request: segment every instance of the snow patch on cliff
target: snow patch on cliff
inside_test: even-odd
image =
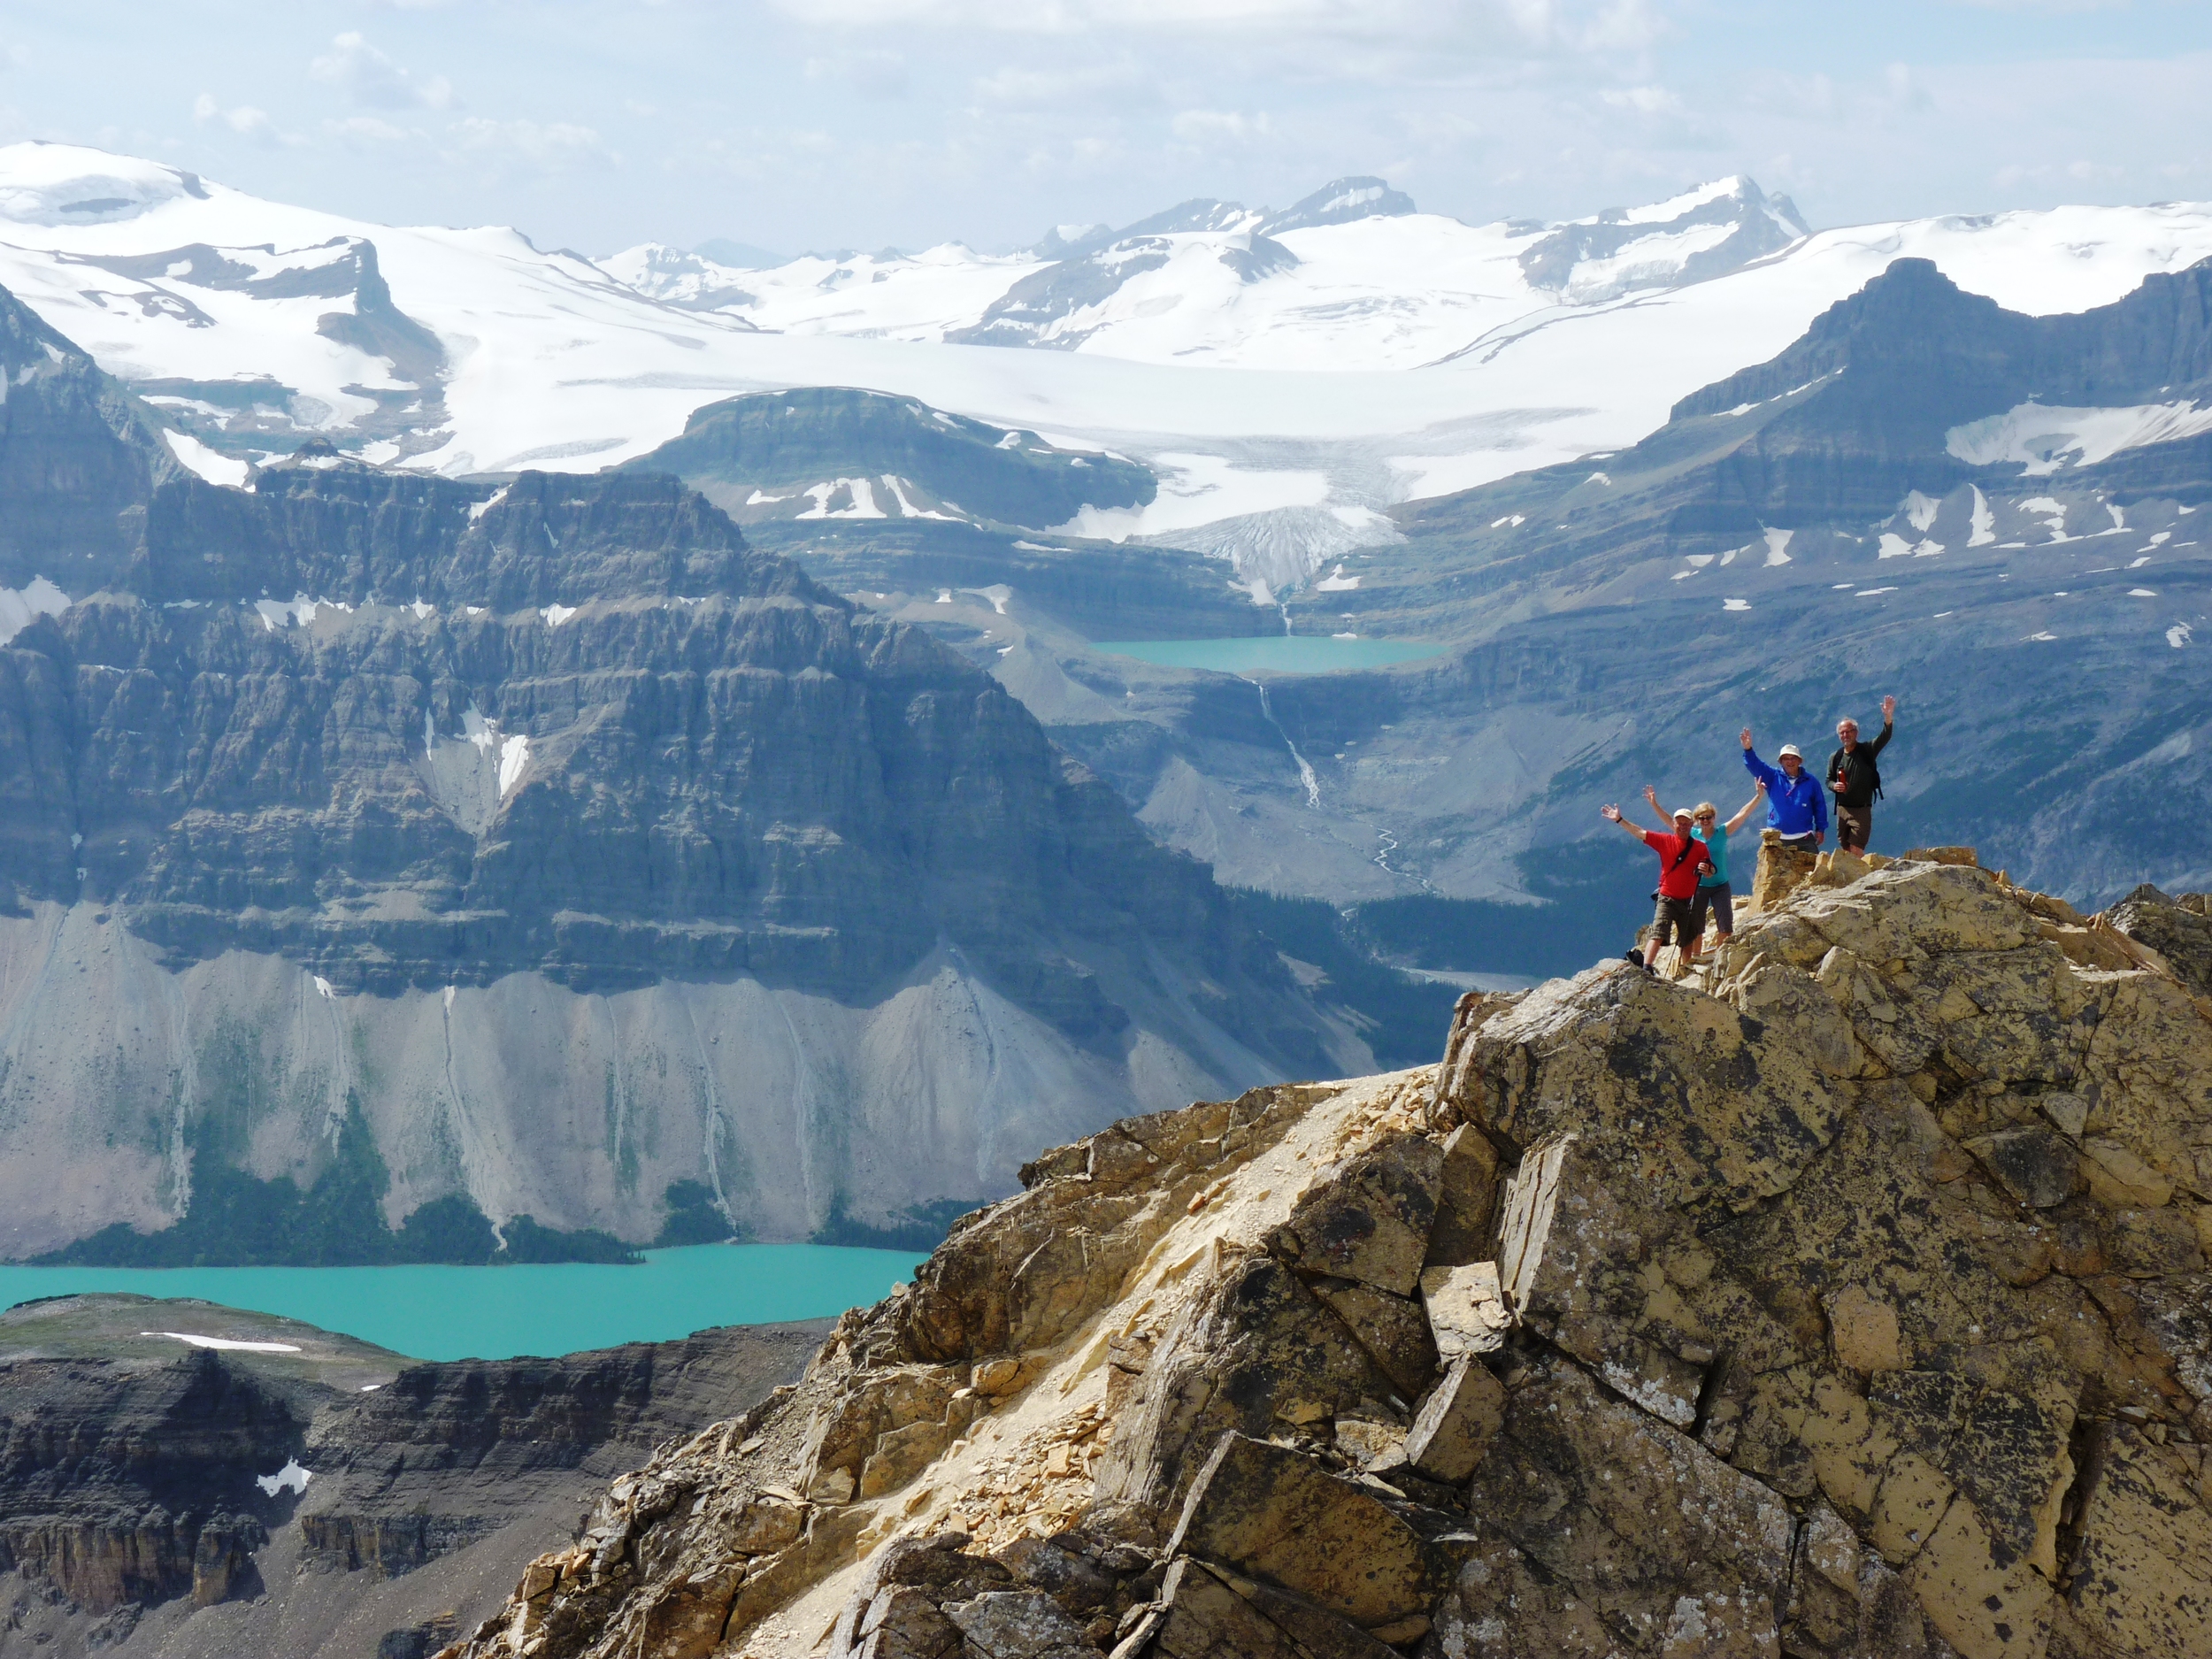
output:
[[[2019,465],[2024,476],[2048,476],[2068,466],[2093,465],[2126,449],[2199,435],[2212,429],[2212,407],[2201,407],[2193,402],[2177,401],[2156,404],[2100,408],[2047,407],[2035,403],[2019,403],[2007,412],[1948,429],[1946,448],[1952,456],[1971,465]]]
[[[0,588],[0,645],[5,644],[39,615],[58,615],[66,611],[72,602],[69,595],[41,574],[21,589]]]

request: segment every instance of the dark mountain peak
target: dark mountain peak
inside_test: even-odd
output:
[[[473,512],[441,586],[454,597],[501,609],[585,604],[595,599],[624,597],[786,596],[844,611],[850,604],[814,582],[790,561],[755,551],[724,511],[675,476],[656,470],[585,476],[526,472]]]
[[[307,437],[298,444],[290,455],[269,463],[266,470],[349,466],[372,471],[376,470],[357,457],[349,457],[326,438],[319,435]]]
[[[1788,395],[1847,370],[1852,372],[1849,395],[1855,399],[1904,380],[1950,406],[1978,401],[1993,380],[2006,379],[2005,364],[2028,344],[2032,319],[2005,311],[1992,299],[1962,290],[1929,259],[1901,257],[1855,294],[1832,304],[1778,356],[1695,392],[1673,407],[1672,419],[1717,413]]]
[[[843,611],[848,603],[809,580],[794,563],[750,548],[734,524],[707,499],[664,472],[570,474],[523,472],[502,488],[365,466],[332,453],[296,457],[262,471],[250,491],[224,488],[188,474],[152,489],[144,501],[142,556],[101,584],[162,603],[224,603],[299,595],[344,605],[425,602],[512,611],[635,599],[788,597]]]
[[[143,526],[134,511],[156,485],[187,475],[162,435],[162,423],[150,409],[97,367],[90,357],[0,288],[0,587],[20,588],[42,574],[72,595],[93,591],[117,575],[141,549]]]
[[[1411,215],[1418,211],[1411,198],[1390,187],[1386,180],[1372,176],[1350,176],[1335,180],[1282,211],[1269,216],[1258,228],[1263,234],[1272,235],[1293,230],[1351,222],[1369,218]]]
[[[1926,258],[1900,258],[1855,294],[1833,304],[1779,356],[1694,393],[1674,407],[1674,419],[1714,414],[1771,400],[1839,374],[1833,396],[1855,405],[1876,402],[1950,421],[1972,419],[2029,402],[2100,407],[2170,401],[2212,383],[2212,258],[2177,273],[2152,274],[2120,300],[2085,311],[2039,317],[2008,311],[1992,298],[1963,290]]]
[[[59,366],[90,367],[90,359],[79,348],[44,322],[30,307],[27,306],[4,288],[0,288],[0,367],[5,367],[12,376],[27,368],[48,369]]]
[[[833,517],[859,518],[954,518],[1042,529],[1069,521],[1087,504],[1112,509],[1150,502],[1156,487],[1148,469],[1111,455],[1061,449],[1032,432],[1006,428],[934,409],[918,399],[852,388],[818,387],[727,398],[694,411],[682,435],[625,465],[627,473],[672,472],[746,519]]]

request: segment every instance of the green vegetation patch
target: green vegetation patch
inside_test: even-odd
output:
[[[862,1222],[848,1214],[845,1196],[841,1192],[834,1196],[827,1221],[811,1236],[813,1244],[868,1248],[931,1251],[944,1241],[954,1221],[987,1202],[986,1199],[941,1199],[911,1205],[880,1226]]]
[[[193,1188],[186,1213],[169,1227],[147,1234],[119,1222],[37,1259],[32,1264],[116,1267],[263,1266],[337,1266],[425,1263],[473,1265],[563,1262],[634,1263],[641,1259],[631,1246],[599,1229],[565,1231],[544,1226],[525,1214],[497,1229],[467,1194],[449,1194],[417,1208],[396,1232],[385,1225],[380,1205],[391,1182],[356,1094],[350,1092],[333,1162],[304,1192],[288,1175],[265,1181],[240,1170],[227,1157],[233,1140],[221,1116],[205,1117],[187,1133],[193,1156]]]

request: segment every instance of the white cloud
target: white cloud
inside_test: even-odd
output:
[[[504,121],[470,117],[449,128],[456,143],[465,151],[479,153],[504,161],[519,162],[544,171],[564,171],[581,165],[603,165],[618,159],[599,134],[591,127],[563,122],[542,123],[525,119]]]
[[[1909,65],[1902,63],[1892,63],[1886,67],[1884,77],[1885,94],[1891,107],[1898,111],[1918,112],[1932,108],[1933,100],[1924,83]]]
[[[842,79],[864,96],[876,99],[889,99],[905,96],[910,84],[905,60],[896,53],[879,50],[841,54],[833,58],[810,58],[803,66],[809,80]]]
[[[1174,135],[1187,142],[1229,141],[1241,142],[1269,136],[1272,124],[1265,111],[1249,116],[1239,112],[1190,109],[1175,114],[1171,124]]]
[[[252,142],[265,146],[295,145],[304,142],[296,135],[280,132],[266,111],[253,105],[241,104],[225,110],[211,95],[204,92],[196,98],[193,108],[195,120],[204,125],[219,124]]]
[[[1654,0],[1033,0],[1033,4],[1008,5],[1002,0],[772,0],[779,7],[808,25],[879,27],[901,25],[1038,35],[1220,35],[1244,37],[1256,44],[1279,45],[1316,37],[1412,49],[1443,47],[1454,57],[1509,58],[1529,56],[1644,50],[1663,32]]]
[[[1601,99],[1612,107],[1644,115],[1678,116],[1684,112],[1684,104],[1677,95],[1663,88],[1652,85],[1617,89],[1606,89],[1601,92]]]
[[[442,76],[419,83],[410,72],[370,43],[357,31],[335,35],[329,53],[311,60],[308,71],[313,79],[335,84],[354,106],[390,111],[419,107],[442,110],[454,106],[456,101],[450,82]]]
[[[1065,107],[1069,103],[1110,96],[1123,109],[1136,102],[1149,104],[1157,100],[1157,80],[1132,59],[1125,58],[1112,63],[1086,63],[1052,69],[1009,65],[972,82],[976,96],[992,104],[1010,109],[1049,110]]]
[[[2108,185],[2125,178],[2125,169],[2078,157],[2071,162],[2027,165],[2011,164],[1997,169],[1993,180],[2001,188],[2010,190],[2024,184],[2047,188],[2055,186],[2064,188],[2084,185]]]
[[[326,119],[322,124],[322,130],[326,135],[353,143],[388,143],[423,139],[427,135],[419,128],[403,128],[375,116],[358,115],[342,119]]]

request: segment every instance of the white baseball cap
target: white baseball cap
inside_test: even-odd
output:
[[[1785,744],[1779,750],[1780,757],[1802,758],[1802,754],[1799,748],[1793,744]]]

